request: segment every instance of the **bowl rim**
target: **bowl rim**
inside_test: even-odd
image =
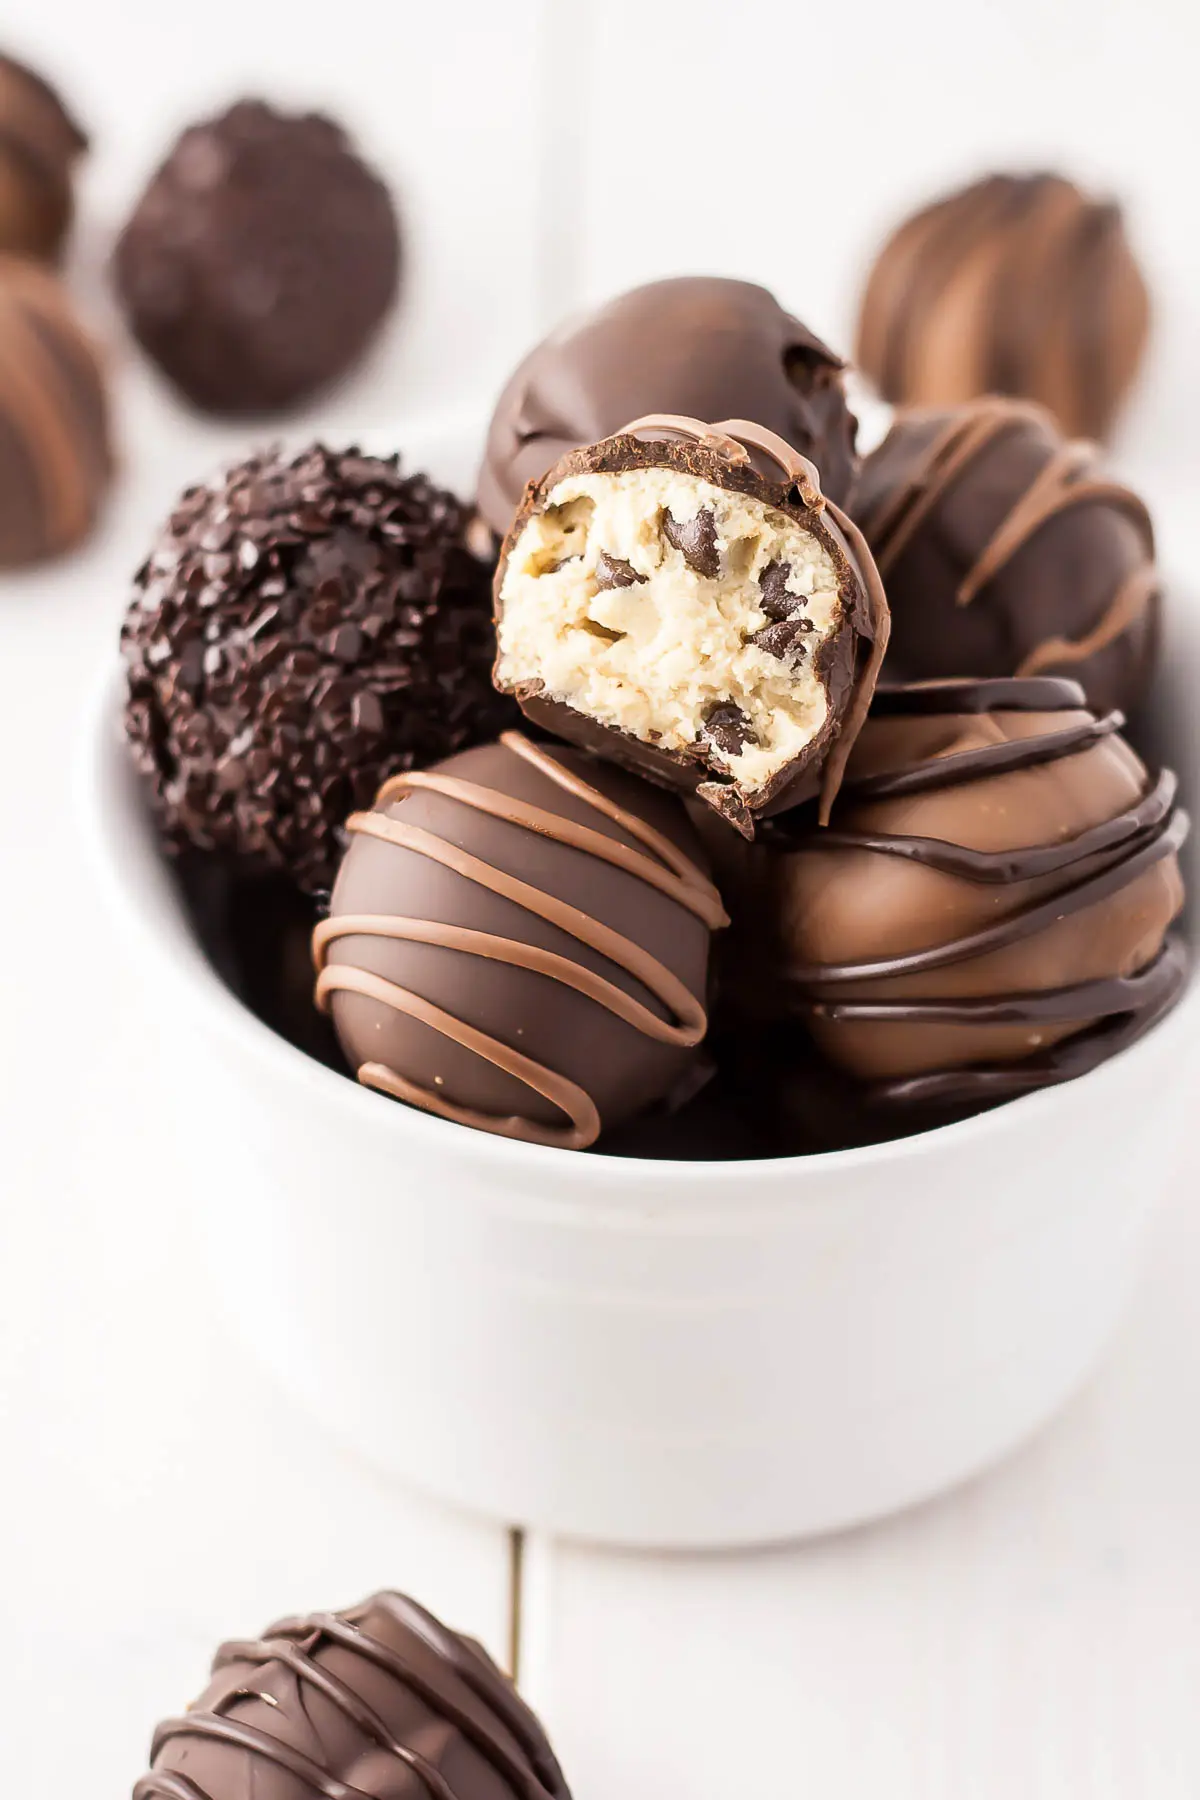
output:
[[[617,1167],[629,1171],[629,1182],[668,1189],[789,1185],[791,1199],[803,1203],[805,1178],[911,1163],[1036,1127],[1039,1118],[1061,1103],[1062,1088],[1087,1087],[1098,1094],[1102,1082],[1118,1082],[1134,1058],[1167,1053],[1200,1023],[1200,968],[1193,966],[1186,990],[1170,1013],[1142,1038],[1076,1080],[1021,1096],[979,1114],[883,1143],[782,1157],[696,1161],[578,1153],[472,1130],[389,1099],[315,1059],[259,1018],[225,985],[188,928],[181,907],[172,905],[174,936],[162,931],[163,906],[154,902],[155,881],[133,879],[134,868],[156,862],[162,878],[159,895],[166,896],[169,871],[146,830],[147,812],[140,820],[126,803],[117,770],[125,744],[120,722],[125,677],[120,659],[104,667],[87,710],[77,796],[94,868],[127,944],[149,953],[174,990],[186,990],[213,1030],[261,1064],[273,1065],[280,1074],[346,1111],[349,1130],[390,1131],[424,1140],[431,1148],[492,1165],[498,1177],[529,1172],[543,1177],[570,1166],[572,1189],[612,1187]],[[121,817],[138,828],[138,850],[127,858],[115,855],[116,823]],[[126,778],[132,792],[139,777],[126,758]]]

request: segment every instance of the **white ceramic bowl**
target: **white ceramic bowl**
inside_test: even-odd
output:
[[[135,940],[146,978],[170,993],[172,1087],[192,1119],[178,1203],[192,1210],[212,1251],[212,1268],[246,1340],[289,1392],[342,1439],[421,1488],[507,1521],[601,1541],[649,1546],[746,1545],[822,1532],[888,1513],[959,1481],[999,1457],[1054,1412],[1092,1368],[1128,1298],[1146,1222],[1167,1180],[1189,1100],[1200,1032],[1200,983],[1154,1033],[1083,1080],[898,1144],[821,1156],[740,1164],[648,1162],[574,1154],[480,1135],[398,1105],[311,1061],[252,1017],[214,975],[191,935],[160,860],[119,735],[116,682],[106,682],[90,742],[89,812],[108,887]],[[1181,703],[1163,710],[1169,747],[1193,794],[1200,789],[1200,734],[1188,698],[1200,690],[1200,632],[1173,637],[1164,667]],[[419,438],[404,441],[443,480],[469,480],[464,434]]]

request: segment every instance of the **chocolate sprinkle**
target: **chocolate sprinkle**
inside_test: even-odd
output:
[[[141,570],[121,635],[129,675],[126,730],[138,768],[147,776],[166,847],[230,851],[263,869],[284,869],[309,893],[329,888],[343,846],[342,821],[355,809],[369,806],[382,780],[492,738],[515,718],[515,707],[491,687],[490,567],[467,550],[468,510],[421,474],[402,476],[398,457],[379,459],[316,445],[288,462],[276,451],[250,457],[215,484],[187,489]]]

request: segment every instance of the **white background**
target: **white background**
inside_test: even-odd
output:
[[[246,1365],[212,1313],[173,1203],[173,1175],[189,1148],[157,1126],[154,1082],[170,1078],[170,1032],[97,911],[75,805],[83,711],[113,645],[130,573],[175,489],[253,436],[189,420],[122,340],[102,284],[110,234],[178,126],[244,92],[339,110],[399,186],[408,234],[408,286],[396,329],[359,380],[295,430],[395,429],[446,408],[484,407],[514,359],[562,311],[661,272],[712,270],[756,277],[842,347],[865,257],[900,208],[987,167],[1061,165],[1124,196],[1159,302],[1152,368],[1118,449],[1157,505],[1167,561],[1186,576],[1194,553],[1195,422],[1200,406],[1200,206],[1194,9],[1183,0],[847,1],[820,11],[785,0],[458,0],[457,5],[210,1],[203,9],[87,0],[6,0],[0,39],[61,81],[94,134],[72,280],[110,348],[125,472],[103,533],[73,563],[0,582],[0,1771],[5,1794],[117,1800],[140,1772],[152,1723],[191,1696],[214,1642],[286,1611],[348,1603],[377,1585],[403,1585],[505,1653],[509,1602],[508,1534],[411,1496],[328,1448]],[[1166,1204],[1147,1287],[1103,1373],[1066,1419],[996,1476],[904,1520],[812,1549],[721,1559],[616,1557],[536,1540],[527,1549],[523,1674],[556,1739],[579,1800],[814,1793],[827,1800],[1190,1800],[1200,1788],[1200,1376],[1195,1297],[1200,1270],[1195,1153]]]

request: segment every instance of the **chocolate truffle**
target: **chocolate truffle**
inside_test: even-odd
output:
[[[887,638],[887,606],[868,551],[855,527],[821,494],[814,467],[777,437],[744,420],[710,425],[667,415],[639,420],[600,444],[569,453],[530,491],[503,547],[496,579],[498,654],[495,679],[533,721],[664,784],[694,792],[750,838],[755,816],[777,811],[822,790],[827,805],[869,699]]]
[[[95,347],[79,323],[61,284],[51,272],[31,262],[0,256],[0,567],[13,568],[49,558],[78,544],[94,526],[113,471],[107,393]]]
[[[855,422],[846,404],[842,361],[759,285],[719,277],[680,277],[640,287],[581,317],[572,318],[532,351],[512,376],[493,413],[478,489],[479,510],[499,538],[506,534],[529,481],[539,481],[566,453],[618,432],[627,420],[649,413],[673,413],[707,420],[734,417],[752,419],[782,438],[818,466],[823,492],[838,503],[846,498],[855,468]]]
[[[281,868],[308,891],[328,890],[342,849],[340,826],[349,810],[369,804],[381,779],[495,735],[516,713],[489,682],[494,643],[489,596],[490,567],[467,549],[467,509],[421,474],[404,476],[397,457],[381,459],[314,446],[289,461],[276,452],[249,458],[212,485],[186,491],[139,573],[121,637],[128,670],[127,732],[139,768],[147,777],[166,848],[231,851],[259,869]]]
[[[707,1025],[705,998],[711,932],[726,922],[719,896],[702,869],[700,848],[679,802],[575,751],[538,747],[516,732],[500,740],[384,784],[374,810],[349,819],[351,841],[334,889],[330,915],[314,932],[318,1004],[330,1008],[344,1051],[362,1083],[461,1124],[530,1142],[580,1149],[668,1095],[691,1077]]]
[[[783,963],[775,982],[809,1024],[820,1051],[866,1087],[873,1103],[898,1108],[983,1105],[1078,1076],[1139,1037],[1175,1002],[1186,977],[1186,952],[1172,926],[1184,899],[1177,853],[1188,831],[1169,772],[1154,780],[1118,732],[1120,715],[1096,718],[1073,682],[1044,679],[930,684],[881,691],[851,757],[831,829],[811,829],[773,863]]]
[[[1094,709],[1132,708],[1144,693],[1157,649],[1160,593],[1151,520],[1138,496],[1106,475],[1090,445],[1064,442],[1045,411],[1027,403],[988,397],[956,410],[901,413],[883,444],[865,461],[852,509],[873,550],[893,614],[887,677],[899,680],[1064,674],[1079,681]]]
[[[87,149],[87,138],[53,88],[29,68],[9,56],[0,53],[0,253],[55,262],[58,258],[73,215],[73,169],[78,158]]]
[[[887,399],[902,404],[946,407],[992,392],[1031,399],[1048,406],[1068,435],[1104,438],[1141,362],[1150,315],[1146,285],[1128,242],[1119,206],[1090,198],[1069,180],[1055,174],[1000,175],[985,178],[931,205],[902,224],[880,252],[864,292],[859,320],[857,361]]]
[[[229,1642],[217,1654],[209,1687],[189,1711],[160,1725],[153,1740],[151,1770],[135,1787],[133,1800],[556,1800],[570,1800],[565,1780],[540,1724],[480,1645],[446,1628],[415,1602],[395,1593],[382,1593],[347,1611],[285,1620],[271,1627],[260,1642]]]
[[[183,133],[140,200],[116,247],[115,282],[135,336],[172,383],[199,409],[228,416],[263,414],[295,406],[348,370],[365,351],[395,301],[399,270],[399,231],[392,198],[382,180],[360,160],[338,124],[318,115],[285,116],[259,101],[245,101]]]

